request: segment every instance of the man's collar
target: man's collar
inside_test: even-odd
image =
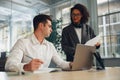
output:
[[[44,39],[42,43],[39,42],[34,33],[32,35],[32,40],[33,44],[47,44],[47,40]]]

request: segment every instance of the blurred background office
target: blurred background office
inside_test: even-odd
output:
[[[100,54],[102,57],[102,58],[115,60],[120,61],[118,60],[120,57],[120,23],[120,0],[0,0],[0,50],[1,54],[0,55],[1,57],[5,57],[5,52],[8,56],[10,50],[17,40],[18,39],[32,33],[33,31],[32,26],[32,20],[35,15],[41,13],[47,14],[52,16],[53,22],[53,34],[51,34],[56,36],[49,39],[55,39],[50,41],[54,41],[54,45],[55,45],[58,52],[64,59],[65,57],[64,53],[65,52],[61,51],[61,46],[60,42],[61,38],[61,33],[63,28],[70,23],[70,8],[77,3],[80,3],[84,5],[88,8],[90,15],[89,23],[87,23],[94,27],[93,28],[96,34],[98,34],[102,32],[103,34],[101,37],[103,41],[100,48]]]

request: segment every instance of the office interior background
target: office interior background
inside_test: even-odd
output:
[[[94,30],[97,35],[100,33],[102,33],[101,39],[102,37],[102,42],[101,46],[99,50],[102,57],[103,58],[119,58],[120,56],[120,13],[120,0],[0,0],[0,52],[7,52],[7,56],[8,55],[10,50],[18,39],[26,36],[32,33],[33,31],[33,25],[32,21],[34,16],[40,13],[51,15],[52,19],[56,24],[52,26],[57,28],[55,28],[55,30],[57,33],[57,37],[54,39],[58,40],[58,42],[56,48],[59,54],[64,58],[65,58],[64,52],[61,51],[61,44],[60,46],[61,35],[62,29],[70,23],[70,8],[77,3],[80,3],[86,6],[87,7],[90,14],[90,18],[88,24],[92,25],[91,26]]]

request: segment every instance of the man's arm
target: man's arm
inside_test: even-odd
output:
[[[68,62],[62,59],[57,52],[54,46],[50,46],[52,47],[52,52],[53,50],[52,54],[53,52],[52,60],[56,65],[64,70],[69,70],[71,66],[70,67],[70,62]]]
[[[21,63],[23,56],[24,46],[22,42],[22,40],[18,40],[15,44],[14,46],[11,50],[6,62],[5,66],[5,70],[10,71],[18,71],[22,68],[24,64],[27,64],[25,63]]]

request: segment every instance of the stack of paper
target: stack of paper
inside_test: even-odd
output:
[[[99,35],[92,39],[91,39],[84,44],[90,46],[95,46],[95,44],[100,43],[101,45],[102,41],[102,37],[101,39],[102,33],[99,34]]]

